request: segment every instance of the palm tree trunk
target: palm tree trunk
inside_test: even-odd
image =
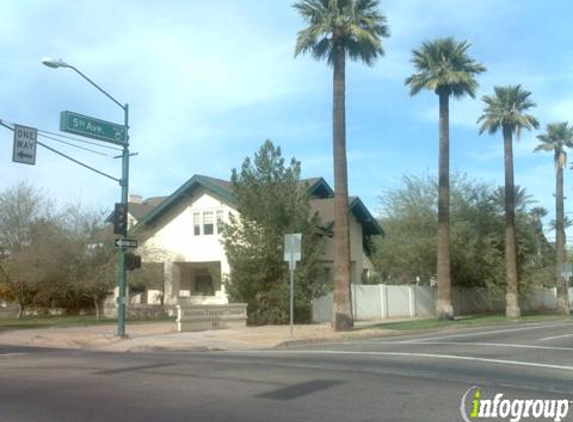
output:
[[[451,302],[451,281],[450,258],[450,214],[449,147],[449,92],[441,91],[439,95],[439,183],[438,210],[437,253],[437,293],[438,297],[437,312],[437,318],[440,320],[453,320],[453,310]]]
[[[335,196],[334,197],[334,287],[333,300],[333,327],[335,331],[347,330],[353,327],[353,320],[351,300],[350,261],[349,218],[347,175],[346,144],[345,111],[345,50],[339,45],[335,50],[333,64],[333,143]]]
[[[512,128],[507,126],[503,126],[504,148],[505,170],[505,216],[506,246],[505,250],[506,268],[506,316],[512,318],[518,318],[521,314],[519,305],[518,294],[517,259],[517,251],[515,221],[515,193],[513,169],[512,134]]]
[[[560,314],[565,315],[569,315],[569,308],[567,286],[566,278],[562,275],[566,262],[565,238],[564,225],[564,205],[563,168],[559,161],[561,151],[556,151],[556,164],[557,168],[556,181],[556,276],[557,298],[557,309]]]

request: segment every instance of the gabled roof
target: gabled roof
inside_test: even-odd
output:
[[[351,212],[362,226],[364,236],[380,235],[384,236],[385,235],[384,231],[376,219],[371,214],[361,200],[357,197],[349,197],[349,207]],[[334,224],[334,198],[325,198],[323,199],[311,199],[310,202],[311,208],[313,212],[318,213],[322,220],[323,228],[331,232]]]
[[[376,218],[372,216],[372,215],[364,204],[359,197],[349,197],[349,206],[351,211],[362,225],[363,229],[363,233],[365,236],[378,235],[385,236],[385,233],[383,229]]]
[[[138,222],[155,208],[159,204],[167,197],[152,197],[140,202],[134,202],[130,201],[128,204],[128,213]],[[107,223],[113,222],[114,212],[112,211],[106,218],[104,221]]]
[[[201,175],[195,175],[184,184],[171,195],[167,197],[147,215],[143,219],[140,223],[146,224],[150,224],[154,222],[167,212],[170,208],[179,203],[185,198],[194,190],[201,187],[215,194],[225,202],[232,204],[235,202],[231,187],[231,183],[223,180]]]
[[[308,190],[311,198],[330,198],[334,196],[334,192],[332,189],[324,179],[320,177],[321,178],[312,178],[301,180],[301,183],[306,183],[308,186]]]
[[[171,195],[167,197],[141,220],[139,224],[152,224],[160,218],[170,209],[186,198],[197,188],[203,188],[212,193],[231,206],[235,203],[231,182],[203,175],[195,175],[184,184]],[[318,212],[324,221],[331,224],[333,217],[333,201],[334,191],[323,178],[302,179],[300,183],[306,185],[311,197],[310,201],[313,211]],[[363,234],[366,236],[377,235],[384,235],[383,229],[358,197],[353,197],[349,199],[349,206],[351,211],[363,227]]]
[[[128,212],[138,221],[139,221],[164,200],[167,197],[153,197],[147,199],[140,203],[130,202],[128,206]]]

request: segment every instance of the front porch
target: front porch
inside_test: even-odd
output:
[[[165,268],[165,294],[164,301],[165,305],[218,305],[229,304],[222,275],[222,266],[220,261],[213,261],[211,262],[178,262],[166,263]]]

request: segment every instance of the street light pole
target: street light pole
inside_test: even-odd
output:
[[[121,192],[121,202],[127,209],[128,205],[129,171],[129,104],[123,105],[107,92],[78,69],[60,59],[44,58],[41,63],[51,68],[70,68],[78,74],[85,80],[120,107],[124,112],[125,142],[123,145],[122,160],[122,175],[120,180]],[[118,288],[119,292],[118,303],[118,336],[122,338],[126,336],[125,332],[126,318],[126,278],[125,255],[125,249],[121,240],[125,239],[125,234],[120,234],[120,242],[118,257]]]

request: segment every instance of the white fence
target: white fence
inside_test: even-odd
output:
[[[404,285],[358,285],[352,284],[352,292],[353,310],[355,319],[360,320],[382,319],[396,317],[433,316],[436,312],[436,288],[428,286]],[[493,293],[483,288],[454,288],[452,290],[452,304],[456,315],[493,312],[502,312],[505,308],[505,297],[504,291]],[[546,310],[556,309],[556,288],[551,288],[533,290],[525,297],[521,298],[520,304],[523,311]],[[326,322],[331,321],[332,311],[332,293],[313,301],[312,317],[314,322]],[[570,306],[573,306],[573,288],[569,288],[569,298]]]

